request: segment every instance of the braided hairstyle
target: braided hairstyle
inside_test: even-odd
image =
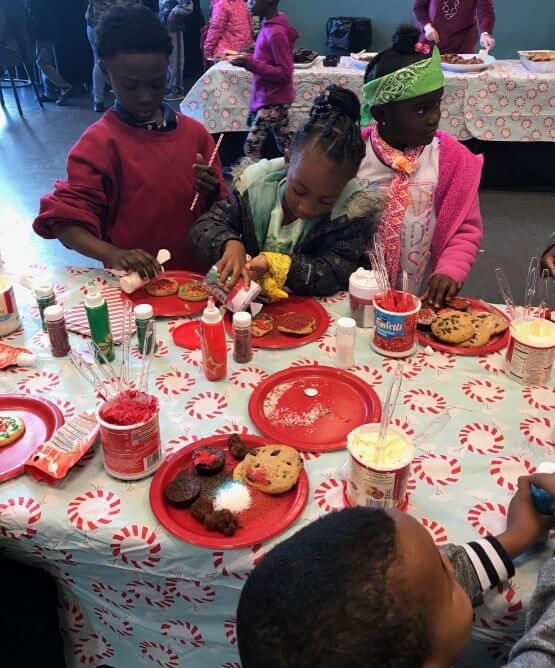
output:
[[[360,104],[356,94],[349,90],[336,85],[330,85],[315,98],[308,122],[298,130],[293,139],[291,150],[293,155],[305,146],[309,141],[329,159],[338,165],[351,164],[356,173],[365,154],[365,146],[361,137],[360,126]]]
[[[415,51],[415,46],[420,39],[420,32],[418,28],[410,24],[401,24],[396,29],[391,41],[391,46],[387,49],[378,53],[368,64],[365,75],[365,83],[394,72],[402,68],[429,57],[429,56]]]

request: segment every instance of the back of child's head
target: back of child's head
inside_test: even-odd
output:
[[[308,122],[298,130],[294,136],[291,148],[292,160],[294,155],[307,146],[317,149],[327,158],[338,165],[351,165],[355,174],[365,154],[365,145],[361,138],[360,125],[360,103],[355,93],[349,90],[336,85],[330,85],[315,98]]]
[[[268,553],[252,572],[242,592],[238,608],[238,642],[243,668],[366,668],[370,666],[409,668],[422,665],[430,651],[425,606],[419,604],[402,575],[403,562],[398,552],[395,521],[385,511],[356,508],[327,515],[301,530]]]
[[[402,68],[429,57],[429,53],[424,53],[414,49],[419,42],[420,32],[418,28],[409,24],[401,24],[396,29],[392,37],[391,46],[383,51],[379,52],[368,64],[365,75],[365,83],[396,71]]]
[[[107,10],[103,15],[95,32],[95,39],[98,56],[104,60],[110,59],[121,53],[158,53],[168,56],[172,53],[172,42],[166,27],[159,21],[152,11],[142,5],[116,5]]]

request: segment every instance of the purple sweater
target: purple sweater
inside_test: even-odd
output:
[[[296,94],[293,84],[293,73],[294,69],[293,54],[294,45],[300,36],[299,32],[291,26],[285,14],[280,13],[275,18],[264,21],[256,42],[254,54],[247,58],[246,69],[254,74],[250,106],[251,111],[256,111],[263,107],[279,104],[290,104],[294,101]]]
[[[460,0],[457,7],[457,0],[413,0],[413,12],[416,19],[422,28],[429,23],[437,30],[440,39],[439,48],[441,53],[473,53],[480,34],[484,32],[493,34],[495,19],[493,0]]]

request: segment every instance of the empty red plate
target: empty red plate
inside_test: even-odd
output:
[[[228,436],[215,436],[197,442],[182,449],[165,462],[157,471],[150,486],[150,505],[155,516],[169,532],[188,543],[203,547],[217,549],[236,549],[249,547],[269,540],[285,530],[294,523],[301,514],[307,503],[309,487],[308,477],[303,469],[295,487],[282,495],[268,495],[251,488],[251,507],[238,516],[242,525],[233,536],[227,537],[219,533],[207,531],[201,522],[192,517],[189,509],[176,508],[167,502],[164,495],[165,486],[174,479],[179,472],[193,470],[192,454],[198,447],[205,446],[221,448],[226,451],[226,471],[231,473],[238,463],[227,451]],[[246,434],[243,439],[250,448],[257,448],[271,443],[267,440]]]
[[[302,313],[313,317],[317,323],[315,331],[307,335],[301,336],[286,334],[277,331],[276,327],[263,337],[253,337],[252,342],[253,346],[264,349],[289,349],[303,346],[316,340],[325,333],[329,326],[330,318],[324,307],[318,302],[308,297],[290,296],[289,298],[272,304],[266,304],[261,312],[274,317],[290,312]],[[226,330],[232,335],[232,315],[228,312],[225,319]]]
[[[271,376],[256,387],[249,401],[249,414],[257,429],[274,442],[291,445],[302,451],[324,452],[341,449],[346,446],[347,435],[355,428],[363,424],[379,422],[381,418],[381,402],[373,388],[352,373],[327,366],[290,367]]]
[[[160,297],[153,296],[147,293],[143,287],[130,294],[126,294],[123,290],[121,294],[123,300],[129,300],[134,307],[140,304],[148,304],[152,306],[155,316],[164,317],[169,317],[188,316],[200,314],[206,306],[207,300],[197,302],[185,301],[179,298],[177,293],[168,296]],[[202,282],[204,278],[202,275],[182,270],[170,270],[164,272],[162,276],[175,279],[181,284],[191,280],[198,280]]]
[[[24,470],[24,464],[37,447],[50,438],[64,423],[64,418],[59,408],[49,400],[16,394],[5,394],[0,397],[0,414],[16,416],[24,421],[26,430],[23,436],[11,444],[0,448],[0,483],[20,475]]]

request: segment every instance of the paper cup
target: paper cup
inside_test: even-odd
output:
[[[421,306],[420,300],[412,295],[408,295],[412,304],[412,308],[405,312],[396,312],[387,310],[378,304],[379,300],[384,295],[377,295],[374,299],[374,332],[372,342],[372,346],[376,352],[388,357],[401,358],[412,355],[416,350],[416,333],[418,313]],[[393,291],[395,295],[404,295],[399,291]]]
[[[348,473],[345,494],[347,505],[377,508],[394,508],[405,511],[408,505],[407,487],[414,450],[410,440],[400,431],[390,426],[389,433],[394,432],[406,445],[406,457],[398,465],[381,466],[364,463],[352,452],[355,436],[361,433],[379,433],[379,424],[366,424],[352,431],[347,437],[348,461]]]
[[[103,405],[96,410],[96,417],[100,427],[100,433],[105,469],[109,475],[119,479],[129,481],[142,479],[152,474],[158,469],[164,458],[161,443],[159,420],[159,413],[158,409],[149,421],[127,426],[118,426],[105,422],[100,415]]]
[[[552,332],[552,338],[544,343],[533,342],[516,330],[525,320],[517,319],[510,324],[510,338],[506,355],[505,370],[507,376],[517,383],[529,386],[538,385],[545,385],[549,383],[555,357],[555,323],[542,319],[542,325]]]

